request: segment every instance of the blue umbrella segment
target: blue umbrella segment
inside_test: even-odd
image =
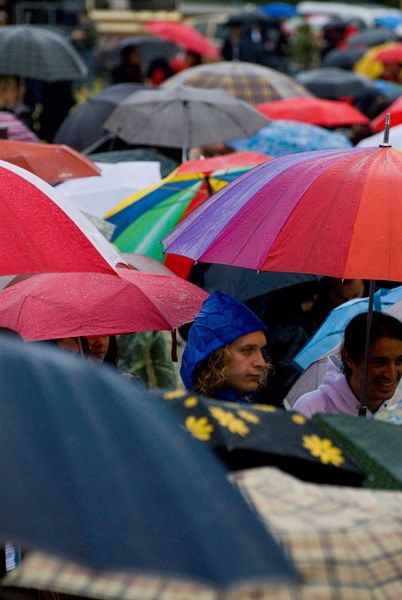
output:
[[[197,582],[222,588],[245,584],[284,583],[298,580],[292,565],[241,496],[226,479],[226,473],[210,454],[180,428],[176,415],[167,403],[155,400],[141,384],[127,380],[109,370],[54,348],[15,341],[4,336],[0,340],[0,378],[2,391],[0,403],[0,463],[1,473],[0,514],[0,535],[2,539],[13,540],[28,549],[35,548],[97,570],[120,571]]]
[[[278,157],[301,152],[317,150],[322,150],[353,147],[351,143],[345,135],[335,132],[333,132],[321,127],[285,120],[276,120],[263,127],[255,134],[248,138],[231,141],[226,144],[237,151],[246,150],[250,150],[263,152],[272,156]]]

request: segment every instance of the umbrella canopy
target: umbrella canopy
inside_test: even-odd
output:
[[[349,126],[359,124],[365,124],[370,121],[364,114],[347,102],[327,100],[321,98],[305,97],[300,98],[286,99],[256,105],[256,108],[265,116],[270,119],[281,119],[297,121],[330,128],[332,127]]]
[[[357,314],[368,311],[368,298],[361,298],[346,302],[332,310],[319,328],[306,344],[297,354],[293,359],[294,365],[301,370],[305,370],[315,361],[334,350],[342,341],[346,325]],[[374,310],[379,311],[383,311],[397,302],[402,299],[402,285],[392,290],[379,289],[374,295]]]
[[[360,486],[366,475],[352,463],[343,452],[337,459],[326,461],[314,455],[303,444],[304,436],[322,436],[322,431],[300,415],[292,414],[269,405],[239,406],[239,404],[207,399],[183,392],[182,397],[168,400],[172,407],[179,415],[182,428],[186,429],[194,438],[212,447],[221,460],[232,470],[268,465],[274,465],[303,479],[323,483]]]
[[[398,40],[398,36],[396,32],[389,28],[385,27],[376,27],[367,29],[364,31],[351,35],[346,42],[346,46],[348,49],[357,48],[362,48],[366,49],[372,46]]]
[[[200,161],[189,161],[182,164],[176,171],[156,185],[130,196],[107,213],[104,217],[116,227],[112,241],[121,251],[142,253],[162,262],[165,260],[161,243],[162,238],[197,207],[210,197],[211,193],[222,188],[229,182],[261,162],[269,160],[266,155],[255,153],[241,153],[239,159],[236,153]],[[220,165],[220,170],[211,171],[212,165]],[[169,266],[176,271],[174,262],[168,260]],[[234,167],[222,169],[223,164]]]
[[[363,55],[354,65],[353,70],[355,73],[374,79],[380,78],[383,75],[385,67],[385,63],[379,59],[379,55],[384,52],[394,48],[395,44],[387,42],[382,44],[371,47]]]
[[[271,18],[276,19],[287,19],[293,17],[297,15],[297,9],[292,5],[286,2],[272,2],[260,6],[260,10],[264,14]]]
[[[0,325],[18,332],[24,340],[33,341],[72,337],[120,334],[138,331],[170,330],[193,320],[209,294],[181,278],[126,269],[116,269],[119,276],[97,273],[58,273],[38,275],[28,278],[5,289],[0,292]]]
[[[103,128],[104,122],[114,109],[121,101],[135,92],[146,89],[146,85],[135,83],[123,83],[106,87],[100,93],[74,108],[63,121],[55,135],[54,139],[54,143],[59,144],[65,144],[78,150],[82,151],[93,145],[104,137],[106,132]]]
[[[0,128],[7,129],[7,139],[19,141],[34,142],[39,142],[39,138],[19,119],[12,113],[5,111],[0,111]]]
[[[337,486],[308,484],[275,469],[267,468],[244,470],[231,476],[266,525],[286,547],[302,574],[303,583],[295,596],[307,600],[330,600],[337,597],[345,599],[358,598],[398,598],[401,590],[401,578],[402,554],[400,509],[401,493],[377,490],[349,489]]]
[[[47,82],[81,80],[87,75],[87,68],[68,38],[51,29],[29,25],[7,25],[0,28],[0,75],[15,75]]]
[[[387,114],[389,113],[391,122],[394,126],[402,124],[402,97],[399,97],[389,106],[371,122],[371,127],[372,131],[376,133],[384,131]],[[389,130],[393,133],[394,129]],[[390,138],[394,141],[394,137]]]
[[[158,578],[193,581],[220,587],[246,583],[257,586],[265,583],[294,581],[296,576],[291,564],[232,486],[227,482],[221,467],[180,428],[169,406],[154,401],[142,384],[127,381],[108,370],[53,348],[38,347],[7,339],[1,341],[0,377],[2,382],[0,450],[3,478],[0,500],[0,530],[5,538],[21,542],[25,548],[37,548],[69,559],[93,569],[123,571]]]
[[[183,23],[168,21],[152,21],[145,24],[144,28],[155,35],[168,40],[190,51],[195,52],[203,56],[211,58],[219,58],[219,52],[207,38],[196,30]]]
[[[392,64],[399,63],[402,59],[402,43],[396,43],[386,49],[379,51],[376,57],[376,59],[386,64]]]
[[[79,178],[64,182],[58,186],[58,191],[70,200],[81,210],[100,217],[129,195],[146,186],[158,184],[160,177],[160,163],[155,161],[149,162],[127,162],[107,164],[98,163],[97,165],[100,169],[100,176]]]
[[[249,138],[232,141],[227,144],[238,151],[245,150],[255,150],[269,154],[275,157],[314,150],[323,150],[337,148],[348,148],[353,145],[345,135],[316,126],[303,123],[285,120],[276,120],[261,128],[256,134]]]
[[[341,50],[335,49],[330,51],[326,53],[322,61],[322,66],[331,68],[332,67],[345,69],[352,70],[355,63],[365,54],[365,49],[357,48],[356,49],[352,48],[353,49],[347,49]]]
[[[140,161],[155,162],[160,162],[161,177],[165,177],[171,173],[178,165],[178,164],[175,160],[171,159],[153,149],[141,148],[132,149],[111,151],[95,153],[88,155],[91,160],[101,163],[109,163],[111,164],[119,162],[136,162]]]
[[[51,185],[70,179],[80,177],[87,177],[100,175],[101,171],[90,159],[68,147],[64,145],[38,143],[8,140],[0,140],[0,159],[21,167],[37,175],[42,179]]]
[[[1,275],[63,271],[87,271],[109,273],[114,271],[114,266],[123,260],[114,249],[80,211],[53,188],[36,176],[26,170],[6,162],[0,161],[0,203]]]
[[[179,226],[164,240],[165,251],[184,255],[196,260],[229,264],[262,270],[320,274],[349,279],[357,278],[402,281],[402,247],[399,228],[395,225],[402,219],[402,154],[390,147],[364,149],[358,148],[296,154],[269,162],[258,167],[216,194]]]
[[[319,68],[298,73],[296,76],[297,81],[307,88],[311,92],[318,97],[335,100],[344,97],[355,97],[359,95],[370,87],[370,81],[361,75],[336,68]]]
[[[244,302],[248,300],[270,292],[302,283],[318,281],[319,277],[312,275],[289,273],[258,272],[254,270],[225,265],[213,264],[207,270],[204,275],[205,289],[209,292],[221,291],[226,293],[240,302]]]
[[[169,78],[163,83],[163,87],[177,87],[183,85],[206,89],[215,88],[223,89],[239,99],[255,104],[278,99],[310,95],[306,89],[292,78],[276,70],[252,63],[237,61],[220,61],[222,62],[201,65],[187,69]]]
[[[331,440],[349,453],[356,463],[362,467],[369,475],[365,484],[367,487],[402,490],[402,441],[399,426],[376,419],[362,419],[340,415],[329,415],[321,414],[313,416],[313,421],[323,429]]]
[[[268,120],[246,103],[220,90],[199,90],[186,86],[171,89],[160,89],[139,92],[123,100],[115,109],[104,124],[105,129],[116,134],[120,138],[129,143],[174,147],[183,149],[183,154],[192,147],[227,140],[238,137],[247,137],[265,125]]]

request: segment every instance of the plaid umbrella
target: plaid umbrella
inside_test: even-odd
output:
[[[267,119],[246,102],[237,99],[221,90],[197,90],[187,85],[171,89],[158,89],[138,92],[122,101],[115,109],[104,124],[105,129],[115,134],[126,142],[134,144],[142,144],[182,148],[184,157],[191,147],[205,145],[238,137],[247,137],[267,123]]]
[[[83,151],[93,145],[104,137],[106,133],[102,126],[107,118],[117,105],[121,101],[135,92],[139,90],[146,89],[146,86],[138,83],[123,83],[106,87],[100,93],[74,108],[68,115],[61,124],[54,138],[54,143],[68,145],[73,148]]]
[[[331,444],[320,453],[311,448],[310,440],[323,441],[322,431],[316,426],[301,415],[287,412],[270,405],[244,405],[208,399],[183,391],[167,392],[162,396],[179,415],[183,427],[196,439],[211,447],[231,470],[267,465],[276,466],[305,480],[342,485],[360,486],[365,476],[364,472],[351,462],[347,455]],[[158,399],[161,395],[154,392]]]
[[[0,75],[16,75],[35,79],[47,82],[80,80],[86,76],[87,69],[76,50],[66,37],[51,29],[29,25],[8,25],[0,28]]]
[[[341,415],[332,415],[320,414],[314,416],[312,420],[325,432],[330,439],[345,451],[369,474],[365,483],[366,487],[402,490],[402,440],[399,427],[393,424],[374,419],[363,419]]]
[[[222,62],[207,64],[189,68],[170,78],[164,82],[163,87],[177,87],[183,84],[199,88],[217,88],[225,90],[237,98],[255,104],[285,98],[310,95],[305,88],[290,77],[276,70],[252,63],[236,61],[226,62]]]

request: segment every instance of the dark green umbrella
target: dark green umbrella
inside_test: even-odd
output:
[[[326,437],[321,429],[301,415],[268,405],[255,405],[232,403],[209,399],[182,391],[164,392],[163,397],[179,415],[183,427],[194,437],[213,449],[231,470],[235,470],[266,465],[275,466],[304,480],[330,484],[360,486],[365,476],[364,472],[354,464],[344,452],[331,443],[321,442]],[[161,393],[153,392],[159,397]]]
[[[400,426],[374,419],[364,419],[341,415],[327,415],[321,414],[313,417],[313,422],[326,432],[327,436],[353,459],[368,475],[364,485],[372,488],[393,489],[402,490],[402,439]]]

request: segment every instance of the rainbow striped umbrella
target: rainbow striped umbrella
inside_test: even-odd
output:
[[[328,275],[340,278],[357,278],[402,281],[402,152],[386,147],[342,149],[295,154],[275,159],[254,169],[216,194],[173,231],[165,240],[165,251],[186,256],[194,260],[239,266],[260,270]]]
[[[185,162],[171,174],[156,185],[144,189],[130,196],[107,213],[104,218],[116,227],[112,241],[121,252],[133,252],[147,255],[161,262],[166,259],[161,241],[178,223],[192,212],[215,192],[227,185],[228,183],[262,162],[271,159],[266,155],[254,152],[242,152],[196,161]]]

